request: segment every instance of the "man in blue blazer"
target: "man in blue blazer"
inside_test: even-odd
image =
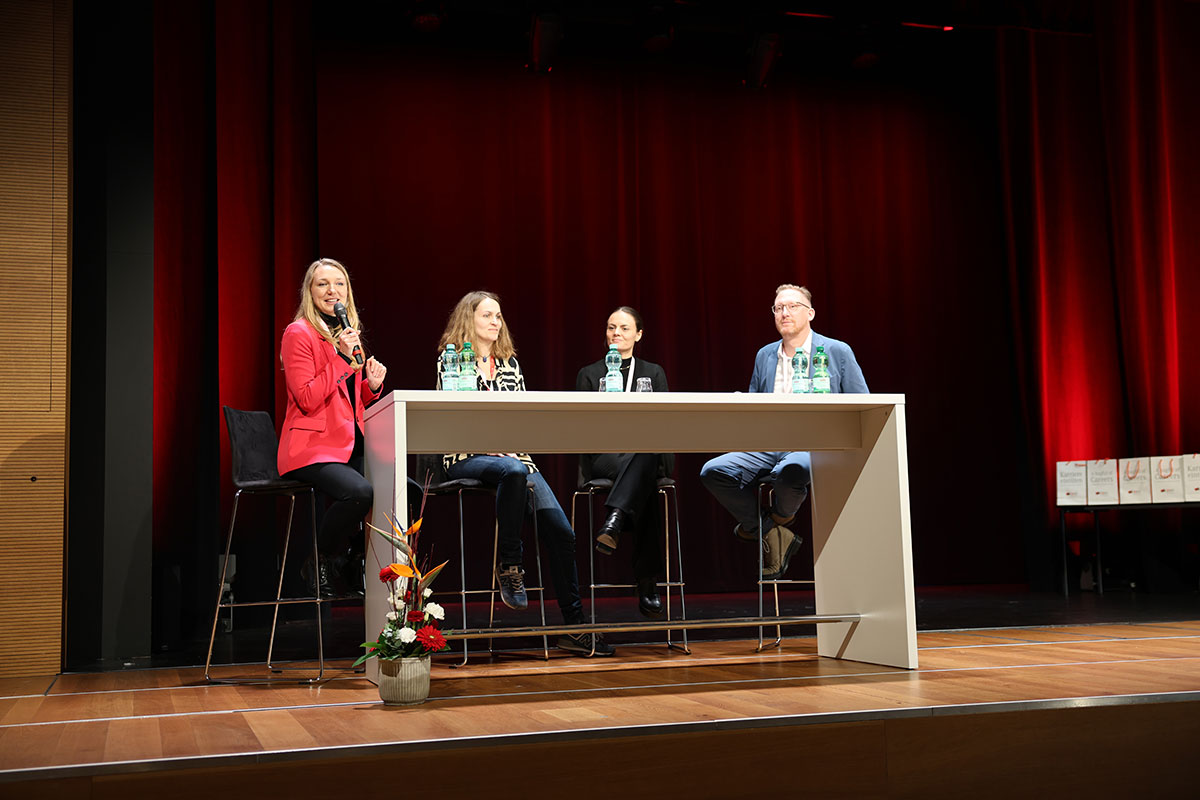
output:
[[[811,479],[811,458],[808,452],[738,452],[721,455],[707,462],[701,472],[701,481],[736,520],[735,535],[749,541],[766,540],[762,579],[777,579],[785,573],[790,560],[803,541],[788,527],[807,495]],[[841,393],[869,393],[868,387],[850,346],[841,341],[817,334],[810,326],[815,314],[810,290],[801,286],[785,284],[777,288],[772,308],[775,324],[781,339],[763,347],[757,353],[749,392],[790,393],[792,384],[792,357],[799,348],[808,355],[811,376],[813,352],[821,345],[829,360],[831,391]],[[759,506],[756,491],[758,483],[773,483],[774,499],[772,507],[766,515]]]

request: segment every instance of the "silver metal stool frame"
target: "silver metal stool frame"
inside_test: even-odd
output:
[[[665,580],[655,585],[664,588],[666,621],[671,621],[671,588],[677,588],[679,595],[681,621],[687,621],[682,561],[681,533],[678,510],[676,487],[674,481],[660,478],[655,492],[662,497],[664,517],[664,550]],[[595,593],[597,589],[623,589],[636,588],[636,584],[597,584],[595,580],[594,512],[593,497],[602,490],[606,495],[611,486],[611,481],[606,485],[595,485],[595,481],[590,481],[573,493],[571,507],[571,528],[575,530],[577,500],[581,496],[587,496],[589,528],[588,548],[589,554],[589,587],[591,622],[596,625],[596,604]],[[672,505],[674,509],[674,523],[676,543],[675,551],[677,563],[678,581],[671,581],[671,555],[670,534]],[[690,654],[687,627],[681,629],[683,638],[681,645],[671,640],[672,629],[666,628],[666,647]]]
[[[463,629],[467,629],[467,596],[473,594],[489,594],[489,628],[494,627],[494,615],[498,582],[495,568],[498,556],[498,520],[494,528],[491,587],[487,589],[466,589],[466,572],[465,519],[463,503],[463,493],[468,492],[495,494],[495,490],[485,485],[445,487],[451,481],[430,485],[429,494],[448,494],[452,492],[457,495],[459,518],[460,565],[460,587],[458,592],[460,599]],[[545,593],[540,553],[540,542],[536,513],[533,514],[535,559],[538,579],[537,586],[526,586],[526,593],[536,592],[538,596],[542,627],[546,627]],[[462,662],[450,665],[454,668],[465,666],[469,659],[469,644],[464,638]],[[543,635],[543,659],[549,661],[548,636]],[[488,651],[493,652],[492,644],[489,639]]]
[[[758,551],[758,575],[757,579],[758,597],[758,618],[764,618],[764,585],[771,585],[773,595],[775,616],[780,617],[778,585],[782,584],[791,585],[806,585],[815,586],[815,580],[801,580],[780,578],[772,579],[766,579],[762,577],[764,562],[764,553],[766,545],[765,536],[766,532],[761,530],[761,521],[763,490],[765,482],[759,481],[757,485],[757,494],[760,517],[760,541]],[[764,645],[763,626],[758,626],[758,645],[755,652],[761,652],[765,649],[781,646],[782,638],[782,627],[777,624],[775,641],[768,645]],[[769,503],[774,495],[773,486],[768,492]],[[811,488],[809,494],[811,499]]]
[[[281,682],[317,683],[325,679],[323,637],[322,604],[333,600],[320,597],[319,584],[314,598],[282,598],[282,585],[287,563],[294,518],[296,494],[308,493],[311,514],[314,569],[320,574],[320,556],[317,543],[316,512],[316,489],[308,484],[298,484],[290,487],[252,488],[238,489],[235,494],[220,576],[217,583],[217,597],[205,666],[205,680],[211,683],[248,683]],[[316,610],[318,649],[318,672],[316,677],[304,679],[262,678],[232,678],[218,679],[211,677],[211,664],[217,626],[222,609],[270,605],[274,607],[273,619],[267,657],[267,669],[278,673],[285,669],[272,665],[273,649],[280,605],[313,604]],[[272,600],[241,602],[221,602],[240,499],[243,493],[268,496],[286,495],[289,499],[288,519],[279,569],[276,598]]]

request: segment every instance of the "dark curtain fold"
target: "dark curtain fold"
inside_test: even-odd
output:
[[[342,259],[351,269],[371,351],[388,364],[391,388],[432,388],[435,343],[451,305],[469,288],[499,291],[531,388],[569,389],[579,367],[600,357],[604,316],[617,304],[637,305],[648,319],[641,355],[664,365],[675,390],[744,391],[755,349],[775,337],[768,307],[775,284],[797,280],[814,289],[817,330],[852,343],[873,391],[906,393],[914,544],[918,582],[1049,582],[1053,561],[1053,461],[1200,449],[1195,360],[1198,246],[1195,59],[1188,42],[1200,27],[1195,3],[1098,2],[1095,36],[962,30],[927,40],[906,65],[873,73],[783,69],[765,92],[746,92],[728,72],[693,62],[578,59],[545,77],[526,74],[513,52],[414,43],[358,45],[324,38],[308,4],[208,2],[156,5],[159,56],[156,95],[156,535],[162,548],[175,534],[171,524],[205,501],[176,488],[194,467],[178,451],[212,446],[221,403],[283,411],[277,348],[304,267],[318,254]],[[747,589],[754,558],[727,535],[731,525],[694,478],[703,457],[686,455],[679,464],[689,584],[699,590]],[[574,481],[574,461],[543,460],[564,505]],[[222,448],[220,493],[228,499],[227,454]],[[212,29],[167,20],[215,19]]]
[[[153,638],[156,648],[173,644],[197,629],[212,601],[210,589],[215,580],[214,545],[219,524],[219,427],[215,367],[218,362],[215,332],[216,312],[214,154],[212,109],[213,17],[208,3],[157,3],[154,8],[154,281],[153,513],[155,626]]]
[[[279,419],[284,408],[277,342],[295,307],[295,288],[306,264],[315,258],[315,187],[311,3],[188,1],[155,4],[155,471],[154,504],[156,569],[183,575],[183,611],[179,624],[185,634],[205,631],[211,619],[217,552],[231,511],[230,454],[220,406],[270,411]],[[264,592],[271,579],[272,534],[281,520],[268,500],[243,503],[237,524],[242,533],[239,591]]]
[[[1116,302],[1114,322],[1121,334],[1129,453],[1170,456],[1183,450],[1200,451],[1200,419],[1191,411],[1200,406],[1200,370],[1197,366],[1200,319],[1189,311],[1200,297],[1200,161],[1194,144],[1200,125],[1200,58],[1193,41],[1200,28],[1200,6],[1186,2],[1131,3],[1108,0],[1100,5],[1097,42],[1103,94],[1104,130],[1108,140],[1107,166]]]

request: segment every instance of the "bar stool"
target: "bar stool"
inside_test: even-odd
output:
[[[655,585],[664,589],[665,618],[671,621],[671,589],[677,589],[679,596],[680,620],[686,621],[686,602],[682,566],[681,537],[675,480],[668,477],[657,478],[656,491],[663,503],[665,580]],[[575,530],[577,500],[586,495],[589,527],[589,583],[591,623],[596,624],[596,590],[636,588],[636,584],[606,583],[597,583],[595,578],[594,518],[594,497],[599,494],[606,495],[611,491],[615,481],[604,478],[594,478],[586,482],[580,469],[578,487],[572,496],[571,511],[571,528]],[[672,630],[667,630],[666,647],[691,654],[685,627],[682,631],[682,644],[671,641]],[[671,566],[671,510],[673,510],[677,579],[672,581]]]
[[[495,488],[475,479],[450,479],[444,469],[441,455],[421,455],[417,457],[416,473],[423,481],[426,475],[431,478],[427,493],[431,496],[457,495],[458,508],[460,556],[460,583],[459,594],[462,612],[462,628],[468,628],[467,609],[468,595],[489,594],[489,628],[494,626],[496,595],[499,591],[495,568],[498,556],[498,520],[494,526],[491,584],[489,589],[468,589],[466,575],[465,519],[463,500],[464,494],[475,493],[495,495]],[[526,586],[526,594],[536,593],[538,597],[541,625],[546,627],[545,593],[536,514],[533,514],[534,545],[537,580],[537,586]],[[463,660],[451,667],[463,667],[469,662],[469,641],[463,638]],[[549,660],[548,636],[543,635],[543,660]],[[492,653],[492,639],[487,650]]]
[[[762,578],[766,545],[764,532],[760,530],[760,545],[758,551],[758,574],[757,578],[758,598],[758,615],[761,619],[764,615],[764,586],[770,585],[773,595],[775,616],[780,617],[779,596],[779,585],[802,585],[815,586],[815,580],[801,579],[787,579],[782,577],[771,579]],[[764,645],[763,626],[758,627],[759,641],[755,652],[760,652],[770,647],[780,647],[782,640],[782,633],[781,626],[776,625],[776,639],[769,645]],[[772,485],[764,481],[757,481],[756,488],[760,513],[763,506],[763,487]],[[768,490],[768,503],[772,503],[774,494],[773,487]],[[810,483],[808,502],[812,506],[812,492]]]
[[[318,671],[316,678],[299,679],[294,682],[315,683],[324,679],[325,670],[321,605],[338,598],[321,598],[318,585],[315,597],[282,598],[282,585],[290,547],[296,495],[308,494],[312,528],[312,552],[316,574],[320,574],[320,555],[317,545],[316,492],[311,484],[281,479],[276,464],[278,444],[272,419],[267,412],[239,410],[222,406],[231,444],[232,480],[236,489],[217,588],[217,597],[205,666],[205,680],[214,683],[256,683],[289,680],[280,678],[242,678],[216,679],[211,676],[211,664],[217,626],[222,609],[262,606],[273,606],[274,610],[267,656],[267,668],[273,672],[283,672],[284,668],[273,666],[273,648],[280,605],[312,604],[316,611]],[[237,602],[223,600],[226,577],[239,504],[243,495],[288,496],[289,504],[286,531],[279,565],[276,597],[272,600]]]

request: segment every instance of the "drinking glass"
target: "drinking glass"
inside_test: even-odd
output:
[[[647,377],[642,377],[637,379],[636,386],[636,392],[652,392],[653,390],[651,378]]]

